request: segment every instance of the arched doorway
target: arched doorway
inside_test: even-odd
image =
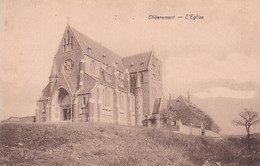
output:
[[[56,91],[53,97],[52,104],[52,121],[62,121],[71,120],[72,118],[72,109],[71,98],[67,90],[63,88],[60,88],[60,89]]]

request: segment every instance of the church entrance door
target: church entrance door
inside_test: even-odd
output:
[[[52,113],[52,121],[65,121],[72,120],[72,105],[71,98],[67,90],[63,88],[61,88],[54,94],[53,98],[52,107],[53,112]]]
[[[67,108],[63,109],[63,112],[64,120],[71,120],[71,108]]]

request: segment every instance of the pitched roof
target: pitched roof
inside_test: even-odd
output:
[[[83,88],[77,93],[79,94],[83,94],[90,93],[90,92],[95,86],[97,82],[98,81],[86,73],[84,73],[83,76]]]
[[[171,108],[170,107],[174,110],[180,110],[189,109],[189,107],[186,101],[185,101],[186,99],[182,96],[180,96],[176,99],[168,100],[167,103],[167,108]]]
[[[42,94],[43,94],[41,98],[38,100],[44,100],[49,99],[47,98],[51,96],[50,87],[50,83],[48,83],[46,87],[43,89]]]
[[[117,69],[122,72],[124,72],[124,65],[123,65],[121,57],[112,51],[107,48],[96,42],[90,38],[79,32],[73,28],[70,27],[75,36],[80,44],[80,45],[85,53],[90,56],[96,59],[105,63],[110,66],[113,66],[116,61],[117,65]]]
[[[125,57],[122,59],[123,63],[127,69],[128,69],[129,73],[140,71],[148,70],[149,62],[150,58],[152,54],[152,51],[148,51],[150,52],[146,52],[144,53],[138,54],[131,56]]]
[[[202,120],[206,118],[207,117],[205,113],[198,108],[193,104],[188,102],[187,99],[182,96],[180,96],[176,99],[168,100],[167,105],[167,109],[169,109],[175,112],[178,119],[181,119],[184,124],[186,124],[190,123],[190,120],[193,119]],[[200,126],[200,122],[198,121],[196,121],[194,125]]]

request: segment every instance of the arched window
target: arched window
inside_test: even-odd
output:
[[[122,97],[122,108],[124,111],[125,107],[125,96],[123,92]]]
[[[107,88],[105,86],[104,93],[104,104],[106,108],[107,106]]]
[[[66,38],[64,38],[63,43],[63,50],[65,53],[66,49]]]
[[[70,44],[70,32],[69,31],[67,32],[68,38],[67,36],[68,40],[67,44]]]
[[[101,76],[102,80],[106,81],[105,78],[104,71],[101,71]]]
[[[70,32],[68,30],[67,35],[68,35],[67,38],[67,49],[69,52],[70,48]]]
[[[106,97],[106,107],[108,107],[108,89],[106,88],[105,92],[106,94],[105,99]]]
[[[71,36],[71,42],[70,40],[71,49],[73,49],[73,36]]]
[[[95,75],[95,61],[93,59],[90,66],[91,70],[90,68],[91,74]]]
[[[46,104],[47,103],[43,102],[43,109],[45,112],[46,108]]]
[[[83,96],[83,104],[86,105],[86,98],[87,97]]]
[[[152,77],[155,81],[156,79],[156,74],[153,74]]]
[[[105,106],[105,89],[103,89],[103,106]]]
[[[143,73],[140,73],[140,81],[143,82],[144,81],[143,78]]]
[[[119,107],[121,110],[121,102],[122,104],[121,99],[121,91],[119,94],[118,100],[120,100],[116,102],[119,102]]]
[[[109,96],[110,98],[110,90],[108,89],[107,102],[107,106],[110,107]]]

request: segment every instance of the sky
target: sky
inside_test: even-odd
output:
[[[223,134],[244,134],[246,129],[232,125],[232,120],[238,118],[238,113],[247,108],[260,112],[260,0],[199,0],[195,1],[189,0],[182,1],[172,0],[159,1],[157,0],[127,1],[117,0],[113,1],[75,0],[2,0],[0,4],[0,82],[0,120],[13,116],[26,116],[35,115],[36,102],[41,96],[41,92],[47,84],[54,56],[68,22],[74,28],[123,57],[152,50],[153,48],[155,54],[163,63],[163,75],[164,93],[167,98],[170,93],[177,97],[181,95],[186,96],[189,90],[191,97],[191,101],[213,118],[220,127]],[[166,16],[177,16],[174,20],[149,19],[149,15]],[[202,15],[204,19],[185,19],[186,14]],[[252,128],[252,132],[260,132],[260,124]],[[180,15],[184,18],[176,18]]]

